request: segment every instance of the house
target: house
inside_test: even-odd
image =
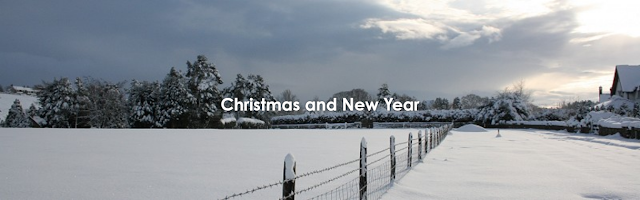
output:
[[[28,87],[14,86],[12,84],[10,89],[11,89],[13,93],[18,94],[24,94],[34,96],[38,94],[36,93],[40,91]]]
[[[611,96],[616,95],[630,100],[636,103],[640,103],[640,65],[617,65],[615,71],[613,83],[612,87],[610,88]]]

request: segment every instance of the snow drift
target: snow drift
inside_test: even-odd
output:
[[[456,129],[455,130],[455,131],[464,132],[488,132],[487,130],[482,127],[479,126],[474,124],[468,124]]]

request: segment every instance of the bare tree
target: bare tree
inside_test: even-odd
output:
[[[526,83],[524,80],[520,80],[512,85],[511,92],[513,92],[516,96],[520,97],[523,101],[529,104],[531,104],[533,101],[532,97],[531,99],[532,93],[532,91],[528,89],[526,89]]]
[[[279,101],[299,101],[298,97],[294,94],[292,92],[290,89],[286,89],[286,90],[282,92],[278,98]]]

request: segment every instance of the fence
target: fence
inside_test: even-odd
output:
[[[451,124],[451,122],[373,122],[373,128],[424,128],[437,127],[445,125]]]
[[[276,187],[282,187],[282,195],[280,200],[307,199],[357,199],[361,200],[378,199],[391,187],[395,180],[400,179],[416,164],[423,161],[424,157],[442,142],[452,128],[451,123],[437,127],[432,127],[424,130],[424,137],[421,129],[415,139],[411,132],[405,142],[396,143],[396,138],[391,135],[389,147],[369,154],[366,139],[362,138],[360,145],[360,158],[322,169],[299,174],[297,173],[295,157],[289,154],[285,157],[283,173],[283,180],[251,189],[244,192],[229,195],[222,199],[240,198],[258,191]],[[328,178],[304,188],[296,188],[296,181],[328,172],[332,172],[339,175]],[[326,184],[342,180],[348,180],[336,187],[326,188]],[[260,199],[274,199],[278,196],[266,197],[261,195]],[[348,168],[357,163],[359,167]],[[325,186],[324,192],[319,190]],[[336,173],[337,169],[344,171]]]
[[[314,124],[281,124],[271,125],[271,128],[280,129],[345,129],[358,128],[362,128],[362,123],[360,122],[348,123],[344,122],[346,123],[336,123]]]

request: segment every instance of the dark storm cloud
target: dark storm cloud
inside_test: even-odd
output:
[[[383,83],[388,83],[393,92],[404,93],[423,99],[460,96],[471,92],[489,96],[516,81],[545,73],[561,73],[573,76],[586,70],[601,72],[610,70],[601,66],[612,66],[619,63],[634,64],[634,57],[639,51],[638,39],[614,36],[587,43],[571,43],[572,38],[594,36],[572,33],[577,26],[575,9],[555,9],[545,14],[521,19],[500,19],[485,23],[459,23],[464,31],[448,31],[442,35],[449,39],[445,42],[434,39],[399,39],[394,32],[384,32],[375,27],[362,27],[371,19],[414,19],[422,16],[401,12],[370,1],[301,1],[289,0],[267,1],[115,1],[15,1],[5,2],[0,9],[0,68],[0,84],[34,85],[43,80],[49,81],[56,77],[70,77],[89,76],[114,81],[137,79],[148,80],[161,80],[172,66],[185,71],[185,62],[201,54],[207,55],[219,68],[227,85],[238,73],[263,75],[275,94],[289,88],[304,100],[318,96],[324,100],[334,93],[355,88],[362,88],[372,93]],[[484,31],[498,26],[500,32],[489,35]],[[612,42],[619,45],[626,50],[611,49]],[[555,88],[542,89],[538,87],[536,92],[544,93]],[[623,39],[628,45],[615,42]],[[553,95],[570,95],[557,93]]]
[[[13,74],[27,71],[29,76],[3,76],[1,83],[32,84],[42,79],[49,80],[56,76],[91,76],[114,80],[137,78],[146,79],[158,79],[172,66],[182,66],[186,60],[193,60],[197,54],[207,54],[215,59],[217,53],[229,54],[243,61],[258,60],[278,62],[312,62],[326,60],[337,53],[334,49],[360,49],[376,32],[359,29],[357,24],[366,18],[381,15],[398,15],[379,6],[361,2],[323,1],[300,2],[296,1],[186,1],[170,2],[160,1],[151,3],[144,1],[106,1],[93,2],[79,1],[51,2],[15,1],[5,3],[0,10],[1,15],[0,24],[7,29],[0,34],[0,53],[4,74]]]

